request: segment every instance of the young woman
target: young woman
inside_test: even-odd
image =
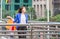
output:
[[[16,15],[14,20],[12,17],[8,16],[7,17],[12,19],[12,21],[13,19],[15,23],[17,23],[26,24],[28,21],[28,15],[24,12],[26,12],[26,8],[24,7],[22,7],[18,9],[18,13]],[[27,30],[27,27],[25,26],[16,26],[17,30]],[[25,34],[27,32],[18,32],[18,34]],[[19,36],[19,38],[26,38],[26,36]]]

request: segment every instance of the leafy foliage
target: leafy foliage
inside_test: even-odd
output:
[[[45,18],[40,18],[36,20],[38,21],[47,21],[47,20],[46,16]]]
[[[3,8],[2,12],[3,10],[2,14],[2,18],[6,18],[7,15],[10,15],[10,11],[4,10]]]
[[[51,21],[60,22],[60,14],[57,15],[50,18],[52,19],[50,19]]]
[[[35,10],[33,7],[28,7],[27,12],[29,15],[30,18],[31,16],[31,20],[36,19],[36,15]]]

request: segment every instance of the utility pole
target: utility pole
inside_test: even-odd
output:
[[[47,7],[46,5],[47,9],[47,22],[49,22],[49,0],[46,0],[46,3]],[[49,37],[49,35],[47,35],[47,39],[51,39]],[[49,24],[48,26],[48,31],[49,29]],[[47,33],[49,34],[49,32]]]
[[[2,1],[4,0],[1,0],[1,20],[2,18]]]

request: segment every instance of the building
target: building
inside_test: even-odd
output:
[[[54,16],[58,14],[60,14],[60,0],[50,0],[49,5],[50,5],[49,9],[50,7],[51,15]],[[57,35],[53,35],[51,36],[56,37],[56,39],[60,39],[60,35],[59,34]],[[60,26],[55,26],[57,27],[53,26],[56,28],[59,28],[60,30]],[[52,25],[51,27],[53,27]],[[55,30],[56,30],[56,29],[55,28]],[[58,37],[59,38],[57,38],[57,37]]]
[[[4,10],[10,11],[10,15],[13,17],[15,13],[18,9],[19,7],[24,6],[29,7],[27,6],[32,6],[32,0],[3,0],[3,4],[2,5]]]
[[[60,9],[60,0],[53,0],[52,3],[54,7],[54,9],[57,9],[55,8]]]
[[[32,5],[33,6],[36,12],[36,14],[38,18],[45,17],[46,15],[45,15],[46,14],[45,11],[47,7],[46,7],[46,0],[32,0]],[[57,10],[60,11],[60,0],[49,0],[49,10],[51,12],[51,16],[53,16],[58,14],[60,14],[60,12],[58,13],[58,12],[55,12],[55,10]],[[60,35],[51,35],[52,37],[56,37],[56,39],[60,39],[59,37],[60,37]],[[53,28],[60,28],[59,26],[58,27],[55,27],[55,26],[50,26],[53,27],[52,29],[49,30],[53,30]],[[54,29],[55,31],[56,29]],[[53,32],[50,32],[53,33]],[[50,37],[52,39],[51,37]],[[58,38],[57,38],[58,37]]]
[[[32,0],[32,5],[34,8],[36,12],[37,18],[44,17],[46,17],[46,0]],[[56,16],[54,15],[60,14],[60,0],[49,0],[49,10],[51,14],[51,16]]]
[[[58,14],[60,14],[60,0],[50,0],[50,7],[51,15],[54,16]]]
[[[52,1],[54,0],[49,0],[49,9],[51,13],[51,16],[53,16],[53,7],[54,9]]]
[[[32,5],[34,8],[36,12],[37,18],[44,17],[45,17],[46,5],[46,0],[32,0]]]

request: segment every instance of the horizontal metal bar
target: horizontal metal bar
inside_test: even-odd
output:
[[[0,34],[0,36],[30,36],[30,34]]]
[[[45,22],[41,23],[31,23],[31,26],[39,26],[37,25],[41,26],[45,26],[52,25],[57,26],[55,25],[60,25],[60,22]]]
[[[60,32],[60,30],[34,30],[31,32]]]
[[[8,23],[10,24],[4,23],[0,23],[0,26],[29,26],[28,22],[27,24],[23,24],[15,23],[14,24]]]
[[[2,30],[4,31],[0,30],[0,34],[2,32],[30,32],[32,31],[30,30],[13,30],[15,31],[9,30]],[[32,32],[60,32],[60,30],[33,30]]]
[[[43,27],[39,26],[33,26],[33,28],[37,28],[37,29],[41,28],[44,29],[48,29],[48,27],[41,26]],[[49,27],[49,29],[53,29],[60,30],[60,28],[53,27]]]
[[[2,32],[31,32],[31,30],[0,30],[0,34]]]
[[[31,36],[31,34],[0,34],[0,36]],[[49,33],[45,33],[43,34],[32,34],[32,36],[44,35],[58,35],[59,34],[60,35],[59,33],[51,33],[47,34]]]
[[[12,23],[8,24],[4,23],[0,23],[0,26],[30,26],[28,25],[35,26],[39,26],[37,25],[41,26],[39,25],[44,26],[53,25],[57,26],[55,25],[60,25],[60,22],[46,22],[42,23],[31,23],[27,24],[29,23],[25,24],[18,24],[20,23],[16,24],[18,23],[10,24]]]

